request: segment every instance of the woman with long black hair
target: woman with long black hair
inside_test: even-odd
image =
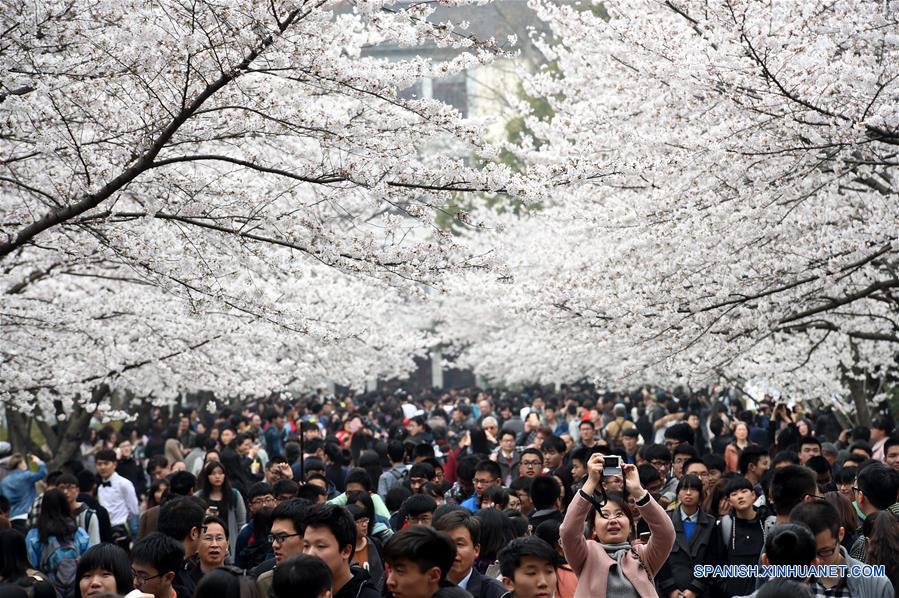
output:
[[[54,489],[44,493],[37,526],[29,531],[26,537],[26,543],[29,561],[33,567],[39,570],[54,586],[59,594],[65,598],[74,595],[77,591],[77,580],[75,576],[77,561],[90,547],[90,535],[82,528],[78,527],[74,518],[69,501],[62,491]]]
[[[209,514],[220,518],[227,523],[231,559],[235,558],[237,537],[241,529],[246,522],[246,507],[242,496],[236,489],[232,488],[224,467],[221,463],[210,462],[203,469],[197,483],[198,491],[195,495],[206,501],[210,509]]]

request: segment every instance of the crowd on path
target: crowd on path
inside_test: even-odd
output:
[[[558,392],[464,389],[438,394],[367,394],[344,397],[269,398],[245,403],[240,409],[153,411],[147,425],[93,425],[77,457],[49,470],[43,461],[0,447],[0,598],[380,598],[628,598],[632,597],[893,598],[899,579],[899,439],[889,414],[880,414],[870,427],[844,427],[829,409],[811,412],[766,398],[749,408],[721,387],[677,394],[648,387],[629,393],[596,393],[588,388],[564,387]],[[766,578],[776,565],[792,566],[793,575]]]

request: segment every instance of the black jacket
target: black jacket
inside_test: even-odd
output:
[[[333,594],[333,598],[382,598],[380,593],[371,582],[369,574],[362,568],[357,566],[352,566],[351,569],[353,576],[337,593]]]
[[[694,577],[694,564],[709,564],[713,557],[710,550],[713,544],[716,544],[717,522],[712,516],[699,509],[697,525],[691,540],[687,540],[684,524],[681,515],[681,508],[669,512],[676,534],[676,539],[669,556],[657,575],[656,579],[661,595],[666,596],[673,590],[690,589],[699,596],[707,596],[709,588],[703,579]]]
[[[116,472],[123,477],[131,481],[134,486],[138,501],[145,494],[147,487],[147,479],[143,468],[132,458],[119,460],[116,465]]]
[[[100,504],[96,497],[90,494],[83,493],[79,493],[77,497],[77,501],[85,504],[96,512],[98,520],[100,538],[101,542],[108,543],[113,542],[112,527],[107,509]]]
[[[508,591],[500,582],[495,579],[483,576],[478,570],[473,568],[467,585],[466,590],[473,598],[500,598]]]

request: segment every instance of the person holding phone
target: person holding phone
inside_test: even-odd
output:
[[[560,530],[560,538],[565,555],[578,580],[575,598],[604,598],[608,596],[629,596],[658,597],[653,579],[669,556],[675,540],[674,526],[665,512],[642,486],[635,465],[621,465],[626,492],[633,498],[642,518],[647,522],[652,533],[645,545],[633,543],[635,529],[626,498],[616,492],[606,495],[604,503],[594,498],[594,493],[602,485],[604,462],[603,454],[593,454],[587,464],[587,479],[570,504]],[[583,530],[585,518],[591,539],[596,541],[588,542]]]
[[[205,500],[208,506],[207,516],[218,517],[227,523],[227,535],[229,539],[229,562],[237,554],[236,543],[240,530],[246,524],[246,509],[244,499],[238,490],[232,487],[225,470],[224,466],[216,462],[210,462],[204,468],[197,482],[198,491],[194,494]]]

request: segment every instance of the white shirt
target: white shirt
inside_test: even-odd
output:
[[[136,493],[132,482],[114,472],[110,478],[101,484],[98,490],[98,499],[101,505],[108,510],[112,527],[126,524],[129,515],[139,515],[140,511]]]
[[[466,576],[466,577],[461,580],[457,586],[461,588],[467,590],[467,585],[472,575],[473,569],[473,567]]]

